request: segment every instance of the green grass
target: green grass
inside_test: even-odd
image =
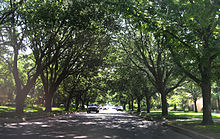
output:
[[[164,117],[163,115],[162,117],[162,112],[158,111],[153,111],[149,113],[140,113],[139,115],[148,119],[153,120],[160,120],[165,118],[166,119],[187,119],[188,117],[180,115],[169,114],[169,115]]]
[[[52,111],[64,111],[66,109],[63,107],[52,107]]]
[[[11,106],[0,106],[0,117],[5,118],[13,118],[26,117],[37,116],[41,116],[45,115],[54,114],[63,113],[65,109],[65,108],[61,107],[63,108],[57,107],[52,107],[52,112],[49,113],[45,112],[44,113],[45,107],[41,107],[41,106],[34,105],[34,107],[25,107],[24,109],[24,113],[21,115],[16,114],[15,109],[16,111],[16,108]]]
[[[219,138],[220,139],[220,122],[216,122],[212,125],[203,125],[199,124],[202,122],[199,120],[195,120],[197,121],[179,121],[169,122],[169,124],[174,125],[180,126],[185,128],[191,130],[198,132],[202,134],[204,134]]]
[[[16,114],[16,108],[13,106],[0,106],[0,118],[18,118],[25,117],[40,116],[49,115],[58,114],[62,114],[66,113],[65,108],[63,107],[52,107],[52,111],[50,112],[44,112],[45,109],[46,108],[38,105],[31,106],[33,105],[27,105],[24,109],[24,113],[20,115],[18,114]],[[68,112],[72,112],[77,111],[73,108],[70,108],[70,111]],[[79,109],[78,111],[83,111]]]
[[[143,113],[137,113],[137,111],[128,111],[128,112],[138,115],[142,116],[148,119],[154,120],[167,119],[188,119],[193,117],[194,118],[201,118],[203,117],[203,113],[190,112],[178,111],[169,111],[169,115],[164,117],[162,117],[162,112],[160,111],[152,111],[149,113],[143,112],[145,113],[141,112]],[[212,118],[215,119],[220,119],[220,113],[212,113]]]
[[[170,112],[169,113],[169,114],[182,116],[187,117],[202,118],[203,117],[203,113],[199,112],[198,113],[194,112],[190,112],[176,111],[172,111]],[[220,118],[220,113],[212,113],[212,117],[215,118]]]
[[[203,113],[190,112],[178,111],[169,111],[169,115],[165,117],[162,117],[162,112],[160,111],[152,111],[149,113],[144,112],[140,113],[138,113],[135,111],[128,111],[130,112],[143,117],[149,120],[157,120],[172,119],[173,121],[174,122],[169,121],[168,124],[172,124],[175,125],[203,134],[219,139],[220,139],[220,122],[216,122],[212,125],[201,125],[202,120],[190,121],[183,121],[185,120],[179,121],[174,121],[177,119],[188,119],[193,117],[196,118],[202,118],[203,114]],[[212,115],[213,119],[218,118],[220,118],[220,113],[212,113]]]
[[[16,108],[15,107],[7,106],[0,106],[0,112],[3,111],[14,111]]]

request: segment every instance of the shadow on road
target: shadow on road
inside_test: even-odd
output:
[[[157,122],[147,121],[123,112],[100,111],[100,113],[89,113],[91,114],[84,113],[80,113],[67,115],[58,117],[48,118],[19,123],[13,123],[5,125],[0,128],[0,138],[3,139],[11,138],[20,139],[25,139],[46,138],[44,139],[53,138],[79,138],[84,139],[88,138],[95,139],[104,139],[113,138],[130,139],[153,138],[151,139],[159,138],[163,139],[172,137],[177,136],[177,133],[169,131],[170,130],[161,126]]]

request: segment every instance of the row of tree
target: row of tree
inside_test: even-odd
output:
[[[106,31],[106,22],[110,19],[100,7],[101,2],[90,1],[89,3],[85,1],[58,1],[54,0],[50,1],[18,1],[1,1],[1,61],[8,64],[9,73],[12,73],[15,83],[16,105],[16,113],[23,113],[25,99],[35,85],[40,76],[40,78],[43,85],[46,111],[51,111],[51,106],[53,97],[59,86],[65,79],[71,75],[73,75],[74,80],[82,76],[89,79],[89,75],[84,76],[82,74],[95,74],[98,67],[102,66],[103,60],[109,41],[109,35]],[[30,50],[30,54],[26,53]]]
[[[146,0],[106,0],[102,1],[80,0],[73,1],[61,0],[51,0],[47,1],[33,0],[28,1],[2,0],[0,10],[0,70],[0,80],[3,84],[2,88],[6,87],[15,90],[16,101],[16,109],[17,113],[23,113],[26,98],[33,92],[40,98],[42,95],[45,102],[46,111],[51,111],[53,100],[59,102],[60,97],[68,110],[73,98],[77,109],[80,101],[83,107],[86,103],[97,101],[101,103],[107,100],[106,95],[112,95],[117,91],[116,100],[120,100],[125,107],[127,103],[132,107],[134,99],[137,99],[138,109],[139,112],[141,108],[141,101],[145,96],[147,104],[147,110],[149,113],[153,97],[159,93],[163,116],[168,115],[168,107],[167,98],[179,87],[183,90],[190,92],[187,87],[180,87],[188,82],[194,82],[193,87],[198,86],[202,89],[203,105],[203,124],[212,124],[211,107],[211,87],[219,85],[220,78],[219,68],[220,64],[219,31],[219,2],[207,0],[185,0],[181,1],[175,0],[156,1]]]

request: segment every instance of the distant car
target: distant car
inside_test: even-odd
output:
[[[108,110],[109,109],[108,106],[103,106],[103,110]]]
[[[117,106],[116,109],[118,111],[123,111],[123,107],[121,106]]]
[[[91,111],[93,111],[97,113],[99,112],[99,109],[97,104],[93,103],[89,104],[88,103],[87,112],[87,113],[91,113]]]

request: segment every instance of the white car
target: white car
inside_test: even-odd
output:
[[[117,106],[116,109],[118,111],[123,111],[123,107],[121,106]]]
[[[87,112],[88,113],[92,112],[90,111],[95,111],[97,114],[99,111],[99,109],[97,104],[93,103],[89,104],[88,103]]]

